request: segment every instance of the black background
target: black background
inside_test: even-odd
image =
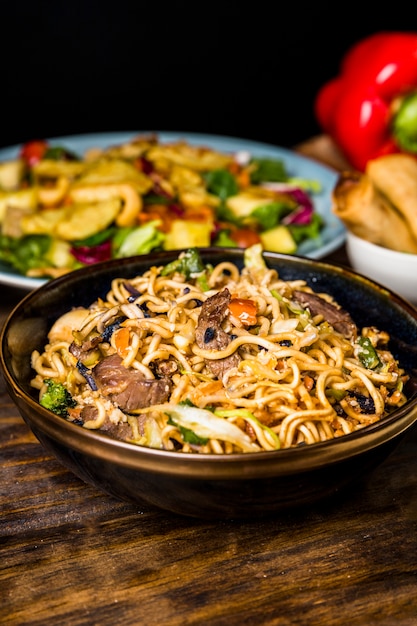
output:
[[[336,74],[343,54],[354,42],[371,33],[383,30],[408,30],[415,22],[409,14],[389,15],[377,4],[364,15],[365,3],[303,2],[278,3],[254,0],[250,3],[224,0],[220,2],[130,2],[125,0],[56,2],[32,1],[12,2],[2,3],[0,46],[1,115],[0,146],[14,145],[32,139],[90,132],[151,130],[208,133],[246,138],[289,147],[320,132],[314,115],[313,102],[319,87]]]

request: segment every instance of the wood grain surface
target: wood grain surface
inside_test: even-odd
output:
[[[0,623],[10,625],[59,625],[234,626],[281,625],[415,626],[417,622],[417,428],[413,429],[393,453],[369,477],[334,498],[299,513],[288,513],[264,520],[208,522],[178,516],[146,506],[139,507],[114,500],[80,481],[47,454],[26,426],[6,391],[1,377],[0,381]],[[0,323],[24,294],[10,287],[2,287]],[[333,261],[348,263],[343,247],[328,258]]]

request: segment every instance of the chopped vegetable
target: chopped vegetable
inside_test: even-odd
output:
[[[368,369],[375,369],[382,364],[375,349],[369,337],[362,336],[358,338],[358,344],[359,348],[358,352],[358,356],[363,365]]]
[[[251,160],[251,164],[253,167],[253,171],[251,175],[251,180],[252,184],[258,184],[264,182],[279,182],[286,181],[288,178],[285,166],[282,160],[266,159],[255,158]]]
[[[187,280],[191,277],[201,274],[204,270],[205,266],[197,249],[193,248],[181,253],[176,260],[166,265],[161,272],[161,275],[165,276],[177,272],[183,274]]]
[[[193,432],[198,438],[217,439],[239,445],[245,452],[258,451],[258,446],[252,443],[251,438],[237,426],[223,418],[218,417],[208,410],[185,405],[167,405],[164,409],[164,411],[176,425]]]
[[[231,243],[232,247],[236,245],[241,248],[246,248],[261,242],[260,235],[253,230],[249,228],[236,228],[238,229],[231,230],[229,236]],[[229,245],[225,243],[224,245]]]
[[[111,241],[108,240],[96,245],[90,246],[75,246],[71,247],[71,253],[75,259],[86,265],[92,264],[110,259],[112,255]]]
[[[17,159],[15,160],[7,161],[0,164],[0,190],[12,191],[19,187],[19,185],[24,175],[24,169],[25,165],[22,159]]]
[[[220,417],[227,418],[241,418],[245,420],[251,424],[255,429],[257,428],[266,433],[272,442],[271,449],[280,449],[280,440],[277,434],[270,428],[264,424],[259,421],[253,414],[253,413],[246,409],[215,409],[214,414]]]
[[[303,241],[310,238],[313,239],[318,238],[321,230],[323,226],[323,222],[322,218],[317,214],[313,214],[311,220],[307,223],[303,223],[301,220],[300,223],[296,222],[292,223],[287,226],[284,224],[283,226],[288,228],[288,230],[295,243],[296,247]]]
[[[224,230],[219,230],[213,238],[213,245],[220,247],[230,247],[234,248],[239,247],[246,248],[246,244],[243,243],[243,240],[235,241],[231,236],[231,229],[222,229]]]
[[[26,165],[32,166],[43,158],[48,148],[48,143],[43,140],[34,140],[24,144],[21,149],[20,153],[20,157],[28,164]]]
[[[261,233],[260,238],[264,249],[276,252],[292,254],[297,250],[297,245],[288,226],[282,225],[275,226],[276,227]]]
[[[265,261],[263,257],[263,249],[261,244],[256,244],[245,250],[244,255],[244,264],[246,268],[253,269],[257,269],[262,271],[266,269],[266,265]]]
[[[271,202],[265,205],[260,205],[252,211],[251,216],[257,223],[263,231],[271,229],[278,225],[282,221],[284,221],[286,216],[293,215],[293,206],[283,202]]]
[[[238,193],[239,187],[233,175],[228,170],[215,170],[206,174],[205,179],[207,184],[207,188],[209,192],[214,194],[223,200]]]
[[[128,351],[130,339],[130,332],[128,327],[119,327],[114,334],[115,341],[115,345],[117,352],[122,359],[128,355]]]
[[[0,236],[0,260],[12,265],[23,274],[26,274],[35,268],[51,265],[51,261],[48,257],[52,246],[53,240],[49,235],[28,235],[18,239],[5,236]]]
[[[160,220],[154,220],[135,228],[128,228],[118,232],[122,235],[115,238],[115,254],[116,258],[126,257],[135,255],[146,254],[162,246],[165,236],[158,228],[160,225]]]
[[[239,319],[241,323],[245,326],[251,326],[256,324],[257,320],[257,310],[256,303],[249,299],[233,298],[232,299],[229,304],[229,309],[232,315]]]
[[[192,247],[207,247],[210,245],[211,237],[211,233],[213,228],[213,224],[209,222],[186,220],[174,220],[171,225],[170,232],[165,236],[164,249],[171,250],[182,249]]]
[[[40,404],[44,407],[50,410],[61,417],[68,417],[68,408],[72,408],[76,406],[76,403],[69,392],[63,384],[52,379],[45,379],[45,383],[47,388],[40,400]]]

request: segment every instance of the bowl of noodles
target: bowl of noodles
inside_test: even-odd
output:
[[[354,481],[363,479],[392,451],[417,418],[417,397],[414,377],[417,351],[417,310],[398,295],[347,268],[308,258],[265,252],[257,244],[246,250],[210,248],[165,252],[103,262],[57,278],[28,294],[9,316],[2,330],[0,355],[7,388],[27,424],[46,449],[82,480],[119,499],[189,516],[207,518],[248,518],[275,514],[291,508],[308,506],[341,491]]]

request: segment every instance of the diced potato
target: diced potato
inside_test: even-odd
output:
[[[284,225],[280,225],[260,234],[262,245],[265,250],[274,252],[291,254],[296,252],[297,246],[288,228]]]
[[[29,211],[35,211],[38,204],[38,196],[37,189],[33,187],[29,188],[10,192],[0,192],[0,222],[3,221],[8,207],[18,208]]]
[[[258,207],[273,203],[274,201],[270,194],[256,193],[250,190],[246,190],[234,196],[227,198],[226,202],[226,206],[234,213],[236,217],[243,218],[248,216]]]
[[[53,266],[57,268],[67,268],[72,266],[74,262],[74,258],[71,253],[71,246],[68,242],[57,239],[54,238],[46,256]]]
[[[0,163],[0,189],[7,191],[11,191],[17,189],[23,177],[25,170],[25,165],[23,159],[16,159]]]
[[[206,247],[210,245],[210,237],[213,225],[211,222],[202,222],[187,220],[174,220],[169,233],[167,233],[164,245],[164,249],[171,250],[193,247]]]

